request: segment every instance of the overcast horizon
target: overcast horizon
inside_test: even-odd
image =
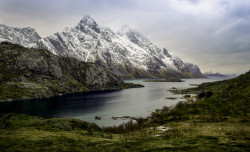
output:
[[[119,30],[123,25],[127,25],[139,32],[160,48],[164,48],[168,49],[170,53],[179,56],[183,61],[193,63],[198,65],[202,72],[212,71],[227,74],[235,73],[238,74],[244,73],[250,70],[250,0],[244,0],[239,1],[235,0],[52,0],[45,0],[41,1],[37,0],[0,0],[0,24],[3,24],[14,27],[31,27],[35,29],[41,37],[45,37],[51,35],[56,32],[60,32],[66,27],[71,27],[76,25],[84,15],[88,14],[101,26],[106,26],[115,31]]]

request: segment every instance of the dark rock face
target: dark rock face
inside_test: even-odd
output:
[[[187,69],[187,71],[188,71],[193,74],[194,74],[199,77],[204,77],[200,70],[198,66],[191,63],[185,63],[185,69]]]
[[[38,49],[27,49],[19,45],[12,44],[8,43],[0,43],[0,88],[8,87],[6,89],[0,91],[0,100],[26,98],[39,98],[50,97],[62,94],[97,90],[114,89],[118,89],[122,87],[124,83],[120,78],[113,74],[108,70],[100,67],[96,64],[79,61],[73,58],[59,57],[46,50]],[[9,95],[9,97],[3,94],[9,89],[13,89],[12,92],[15,92],[15,90],[23,92],[22,97]]]
[[[163,51],[164,55],[165,55],[170,58],[172,58],[172,55],[169,54],[167,49],[165,48],[163,48]]]

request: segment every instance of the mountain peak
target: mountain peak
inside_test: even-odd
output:
[[[89,16],[91,15],[86,15],[81,19],[79,24],[89,25],[93,25],[96,24],[95,20],[94,19]]]
[[[90,15],[85,15],[80,21],[78,25],[79,27],[83,26],[87,26],[95,31],[95,32],[100,33],[100,28],[93,18],[90,17]]]

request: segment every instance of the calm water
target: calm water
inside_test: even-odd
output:
[[[64,96],[51,99],[24,101],[6,102],[0,104],[0,113],[14,112],[19,113],[23,113],[33,115],[37,115],[42,116],[46,118],[58,117],[63,118],[75,118],[98,124],[100,126],[110,126],[117,125],[129,120],[114,120],[110,118],[113,116],[120,116],[143,117],[147,116],[156,109],[162,108],[164,106],[171,106],[182,100],[182,95],[175,95],[171,93],[167,90],[173,87],[180,88],[186,88],[193,87],[188,84],[199,84],[203,82],[209,82],[221,80],[225,79],[225,77],[209,77],[211,78],[197,79],[185,79],[184,78],[185,82],[145,82],[141,79],[133,80],[125,80],[125,82],[132,83],[136,83],[144,85],[146,87],[142,88],[128,89],[120,91],[104,92],[91,93],[83,95],[76,95]],[[175,97],[178,99],[174,100],[165,99],[168,97]],[[95,120],[95,116],[100,116],[102,120]]]

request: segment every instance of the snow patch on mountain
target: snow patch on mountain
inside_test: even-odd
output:
[[[29,27],[25,28],[19,28],[11,27],[1,24],[0,25],[0,42],[6,41],[9,42],[19,44],[25,47],[30,48],[36,48],[37,46],[36,44],[39,39],[41,39],[41,38],[38,34],[34,29]]]

